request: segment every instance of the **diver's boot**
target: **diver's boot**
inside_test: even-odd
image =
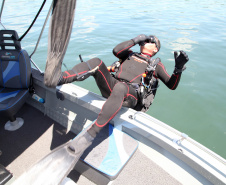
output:
[[[93,69],[92,69],[89,71],[85,73],[78,76],[77,75],[77,80],[75,81],[82,81],[86,79],[90,76],[93,76],[99,68],[99,66],[97,66]]]
[[[57,86],[58,85],[60,85],[73,82],[76,81],[82,81],[88,78],[89,77],[94,75],[99,68],[99,66],[96,66],[95,68],[88,71],[79,75],[75,70],[76,69],[70,70],[69,69],[69,74],[71,71],[71,73],[76,75],[71,75],[71,77],[67,78],[69,77],[64,78],[63,76],[67,76],[68,75],[68,71],[67,73],[64,72],[60,74],[62,75],[59,75],[58,80]]]
[[[84,133],[80,133],[75,139],[71,141],[68,147],[71,152],[75,154],[77,159],[79,159],[84,152],[92,143],[94,139],[86,130]]]

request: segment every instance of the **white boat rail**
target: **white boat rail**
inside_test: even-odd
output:
[[[138,115],[143,117],[161,126],[177,135],[181,137],[180,139],[173,139],[173,141],[171,142],[177,143],[175,144],[180,145],[183,140],[186,140],[204,152],[205,152],[217,160],[225,165],[226,165],[226,160],[220,156],[215,153],[214,153],[210,150],[199,143],[190,138],[187,134],[179,132],[179,131],[158,120],[147,114],[143,112],[137,111],[139,112],[136,112],[132,115],[129,116],[129,118],[137,121],[140,122],[138,119],[136,119]],[[142,122],[141,124],[146,125],[144,126],[150,127],[150,125],[145,124],[147,123]]]

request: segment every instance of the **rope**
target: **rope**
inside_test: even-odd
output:
[[[40,8],[38,12],[33,21],[25,33],[20,37],[18,41],[20,41],[25,37],[23,36],[27,36],[26,35],[29,31],[35,22],[37,18],[42,10],[46,2],[46,0],[44,0],[41,7]]]

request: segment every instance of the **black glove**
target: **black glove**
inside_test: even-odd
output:
[[[178,57],[178,52],[176,51],[174,51],[175,65],[175,71],[176,73],[181,72],[186,69],[185,65],[188,61],[189,60],[188,56],[184,51],[180,51],[180,55]]]
[[[135,45],[137,44],[141,44],[145,42],[145,40],[149,39],[147,38],[149,37],[143,34],[142,34],[140,35],[139,35],[136,37],[131,40],[133,40]]]

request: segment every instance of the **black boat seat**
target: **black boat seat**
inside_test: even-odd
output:
[[[19,128],[23,124],[23,120],[20,118],[15,118],[15,115],[23,105],[25,103],[26,99],[29,95],[29,89],[31,77],[31,67],[30,58],[28,54],[25,50],[22,50],[21,45],[19,40],[18,42],[18,35],[16,31],[12,30],[0,30],[0,117],[4,116],[8,117],[10,121],[5,125],[5,129],[10,130],[14,130]]]

